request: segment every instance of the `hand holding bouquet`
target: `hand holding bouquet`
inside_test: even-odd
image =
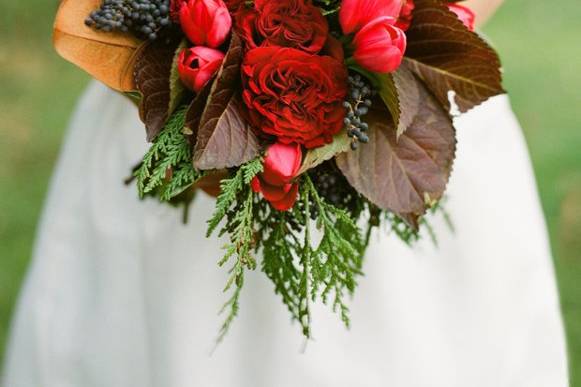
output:
[[[63,56],[113,88],[136,100],[151,148],[133,172],[140,195],[188,208],[197,187],[211,189],[210,181],[221,181],[214,216],[208,222],[208,236],[217,231],[229,239],[220,265],[230,265],[230,277],[225,288],[233,292],[225,307],[228,313],[221,335],[226,332],[238,308],[245,270],[260,268],[272,281],[275,289],[306,336],[310,336],[310,302],[320,299],[332,305],[347,325],[349,320],[346,296],[355,290],[372,229],[384,225],[407,243],[417,239],[426,211],[437,211],[451,172],[457,146],[451,112],[465,112],[502,91],[499,60],[495,52],[473,31],[474,15],[464,6],[444,0],[170,0],[63,0],[55,26],[55,46]]]

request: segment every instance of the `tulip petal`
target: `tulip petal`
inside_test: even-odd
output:
[[[296,202],[298,196],[298,192],[299,186],[295,182],[292,186],[288,193],[280,200],[275,202],[271,202],[271,204],[276,210],[281,211],[287,211],[291,209]]]

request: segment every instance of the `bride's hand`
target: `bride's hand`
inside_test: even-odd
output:
[[[475,12],[476,16],[476,24],[478,28],[485,24],[488,19],[493,15],[504,0],[468,0],[460,4],[465,5],[470,8]]]

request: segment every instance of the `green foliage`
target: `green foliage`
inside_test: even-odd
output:
[[[169,201],[185,191],[203,176],[202,172],[195,170],[192,164],[191,148],[182,131],[185,121],[186,107],[180,107],[170,118],[163,129],[156,138],[137,169],[134,175],[137,179],[138,190],[141,197],[148,195],[157,197],[162,201]]]
[[[233,177],[223,180],[221,187],[221,192],[217,199],[215,212],[213,216],[208,222],[208,238],[225,219],[225,224],[219,235],[229,233],[229,242],[225,247],[225,256],[219,262],[220,267],[234,259],[224,291],[228,291],[235,285],[233,294],[223,307],[221,312],[227,312],[227,316],[220,330],[217,341],[222,342],[239,310],[239,299],[244,281],[244,269],[254,270],[256,266],[256,261],[253,255],[255,243],[254,237],[255,219],[254,203],[257,199],[255,194],[250,187],[250,183],[255,176],[262,171],[262,160],[258,158],[240,167]]]
[[[309,303],[321,300],[327,305],[332,296],[332,310],[338,311],[345,324],[349,325],[349,311],[344,298],[354,292],[356,285],[356,278],[361,272],[361,267],[366,244],[366,239],[350,214],[324,201],[318,194],[310,178],[305,175],[301,181],[301,192],[300,199],[291,212],[280,212],[272,210],[269,206],[263,207],[258,217],[261,221],[257,239],[261,245],[263,256],[262,269],[274,284],[276,293],[280,295],[292,316],[301,326],[303,333],[307,338],[311,336],[310,326],[311,316]],[[312,226],[316,226],[320,239],[319,244],[314,244]]]

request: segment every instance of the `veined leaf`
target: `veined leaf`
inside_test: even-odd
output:
[[[168,37],[168,39],[158,39],[154,41],[146,43],[144,47],[138,53],[135,65],[134,77],[136,86],[139,91],[142,95],[142,99],[139,108],[140,118],[145,123],[147,135],[147,140],[150,141],[157,136],[164,126],[171,112],[170,108],[171,94],[170,77],[176,49],[182,40],[177,37]]]
[[[114,89],[123,92],[136,90],[133,77],[133,71],[138,51],[143,42],[128,34],[99,32],[86,26],[84,22],[87,16],[94,10],[99,8],[101,0],[63,0],[60,5],[55,20],[53,31],[53,43],[56,50],[61,56],[79,67],[101,82]]]
[[[448,97],[449,91],[455,91],[455,102],[461,112],[467,111],[491,97],[504,92],[501,83],[500,61],[495,51],[481,38],[476,33],[469,31],[453,12],[449,11],[445,2],[434,0],[416,0],[412,25],[406,33],[408,40],[406,55],[404,62],[416,75],[422,79],[448,112],[451,106]]]
[[[414,76],[405,66],[401,66],[396,72],[389,74],[378,74],[376,77],[379,84],[379,94],[390,112],[399,137],[409,127],[418,111],[420,104],[423,103],[419,96],[417,81]]]
[[[247,121],[243,117],[241,113],[241,102],[237,94],[234,94],[228,102],[224,111],[215,119],[213,131],[199,132],[194,154],[194,167],[201,170],[211,170],[235,167],[252,160],[259,154],[259,145],[258,140]],[[197,146],[204,143],[204,146]]]
[[[240,73],[243,51],[243,46],[239,37],[233,32],[228,51],[209,92],[207,103],[201,115],[197,132],[197,139],[194,150],[193,162],[196,168],[203,170],[228,168],[240,165],[255,158],[259,152],[258,141],[253,131],[242,115],[238,94],[241,82]],[[195,117],[192,122],[196,122]]]
[[[297,175],[300,175],[330,159],[339,154],[350,150],[351,139],[347,135],[343,129],[339,134],[335,135],[332,142],[321,147],[309,150],[306,154],[301,167]]]
[[[395,129],[390,121],[385,119],[386,109],[377,109],[382,105],[378,102],[366,118],[369,125],[369,143],[355,151],[343,153],[337,156],[337,164],[351,185],[360,193],[380,208],[394,212],[407,220],[421,216],[434,200],[440,199],[444,191],[450,174],[455,153],[455,132],[448,114],[431,94],[418,82],[419,97],[423,101],[413,121],[406,131],[398,138]]]

